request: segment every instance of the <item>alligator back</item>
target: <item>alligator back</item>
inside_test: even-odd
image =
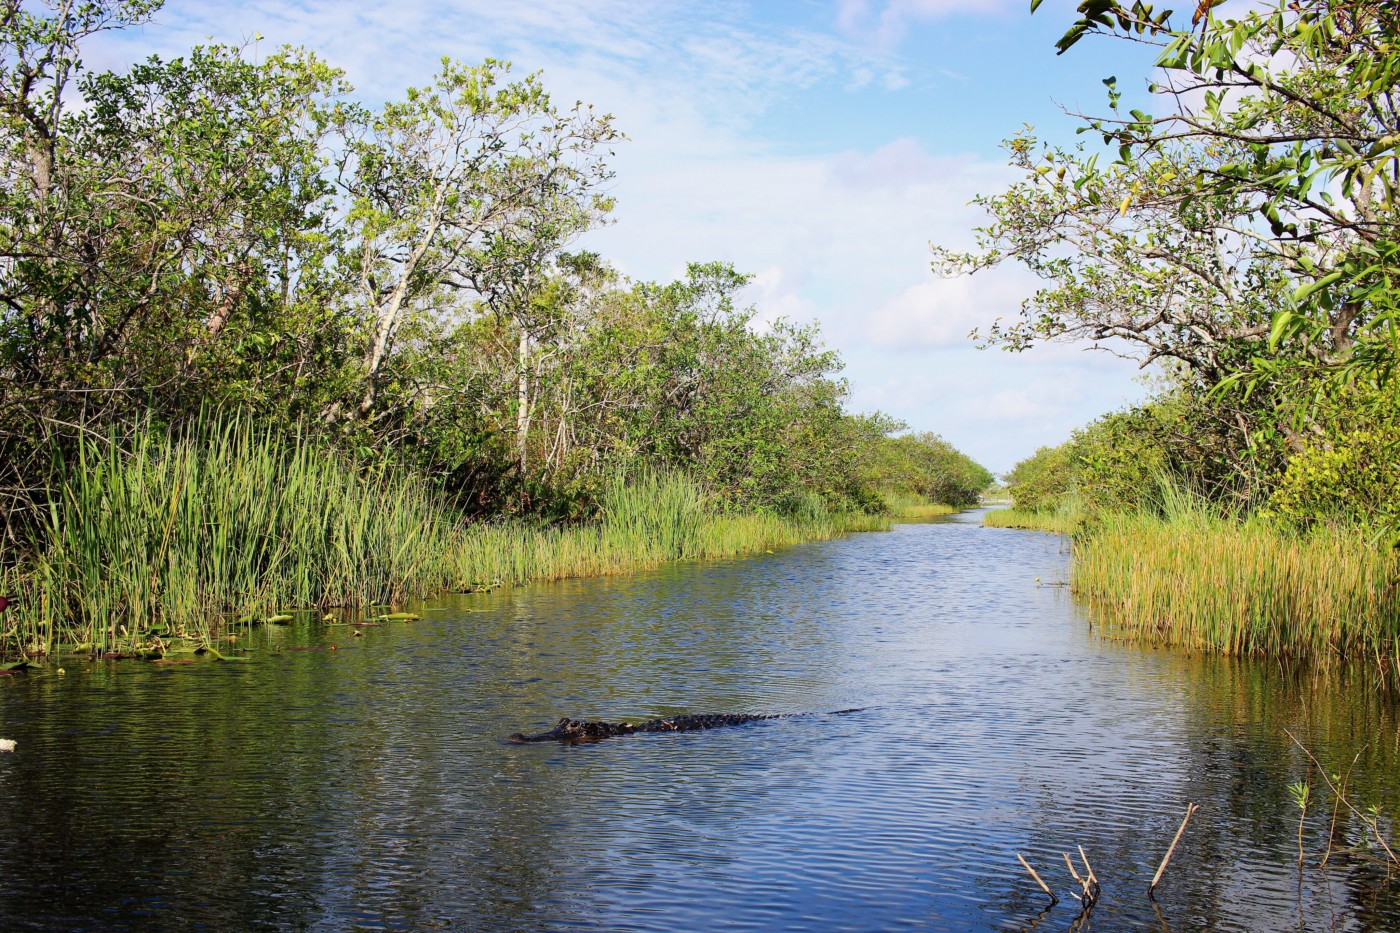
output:
[[[571,744],[600,741],[605,738],[643,732],[672,732],[700,730],[740,724],[758,720],[778,719],[812,715],[808,713],[791,713],[787,714],[715,714],[685,715],[651,720],[639,723],[612,723],[561,718],[553,729],[534,734],[512,733],[505,741],[517,744],[552,741],[558,741]],[[861,709],[844,709],[833,713],[857,712]]]

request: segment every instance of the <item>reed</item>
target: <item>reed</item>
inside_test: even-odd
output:
[[[957,509],[944,503],[938,503],[916,494],[890,492],[883,496],[885,508],[896,522],[917,522],[956,513]]]
[[[1030,511],[1008,508],[990,510],[983,517],[983,525],[987,527],[1022,529],[1064,534],[1074,534],[1083,523],[1083,516],[1076,510]]]
[[[441,586],[445,582],[438,557],[453,541],[455,531],[424,482],[405,475],[365,476],[350,469],[339,458],[298,438],[234,421],[218,428],[202,427],[174,436],[144,430],[127,451],[115,443],[81,442],[71,463],[61,467],[51,509],[47,549],[38,558],[31,583],[38,596],[31,623],[44,626],[47,651],[56,632],[101,651],[125,651],[154,637],[209,632],[228,622],[257,620],[284,607],[395,601]]]
[[[1299,534],[1255,520],[1242,521],[1179,504],[1168,517],[1137,513],[1104,515],[1075,540],[1074,589],[1097,603],[1108,630],[1144,640],[1241,655],[1299,658],[1324,663],[1338,659],[1366,660],[1393,674],[1400,668],[1400,599],[1396,599],[1400,561],[1395,551],[1369,546],[1362,535],[1330,526]]]
[[[0,584],[27,597],[0,620],[0,650],[45,655],[66,644],[100,652],[132,652],[180,638],[205,643],[231,627],[247,626],[284,610],[399,602],[441,592],[573,577],[624,573],[683,558],[731,557],[859,530],[888,529],[888,517],[818,511],[799,520],[764,514],[722,514],[712,509],[697,486],[683,476],[643,474],[607,485],[599,522],[569,527],[533,527],[521,523],[467,524],[445,507],[424,480],[402,472],[366,474],[296,434],[280,434],[236,419],[221,425],[202,424],[180,434],[142,431],[132,446],[84,440],[70,463],[60,466],[51,504],[47,548],[20,570],[6,560]]]

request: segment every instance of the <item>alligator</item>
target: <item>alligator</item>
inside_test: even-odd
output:
[[[789,713],[785,714],[717,714],[685,715],[651,720],[638,723],[612,723],[597,721],[582,721],[564,717],[550,730],[533,734],[514,733],[506,737],[507,742],[518,744],[553,741],[571,744],[599,741],[606,738],[644,732],[672,732],[700,730],[740,724],[760,720],[780,719],[811,715],[810,713]],[[829,715],[862,711],[858,708],[835,711]]]

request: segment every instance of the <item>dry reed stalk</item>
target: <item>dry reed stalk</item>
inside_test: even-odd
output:
[[[1063,854],[1071,875],[1081,887],[1082,891],[1080,898],[1081,907],[1086,910],[1096,904],[1100,891],[1100,886],[1088,865],[1088,860],[1083,854],[1082,845],[1079,849],[1085,863],[1087,878],[1081,878],[1076,869],[1068,853]]]
[[[1077,847],[1085,868],[1089,881],[1095,885],[1100,884],[1090,864],[1084,849],[1082,845],[1078,845]]]
[[[1190,820],[1199,807],[1193,803],[1189,803],[1185,816],[1176,833],[1174,838],[1156,872],[1152,881],[1149,886],[1149,898],[1154,898],[1155,888],[1159,883],[1182,836]]]
[[[1017,858],[1044,892],[1051,898],[1052,904],[1058,903],[1059,899],[1022,855],[1017,852]]]

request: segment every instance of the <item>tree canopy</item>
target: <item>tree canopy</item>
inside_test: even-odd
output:
[[[405,468],[428,475],[465,512],[533,511],[556,517],[585,514],[610,476],[648,470],[687,472],[720,504],[743,509],[879,508],[878,477],[865,466],[895,422],[849,413],[840,360],[812,327],[782,321],[760,328],[741,296],[749,278],[724,263],[695,263],[678,282],[631,282],[576,240],[608,219],[613,149],[623,138],[612,118],[583,103],[558,105],[538,75],[515,76],[508,62],[442,62],[431,81],[374,110],[356,102],[342,72],[304,49],[284,48],[257,60],[218,44],[104,73],[84,69],[81,51],[93,34],[148,22],[159,0],[0,0],[0,473],[5,533],[16,543],[41,532],[50,473],[83,436],[131,445],[141,432],[206,422],[210,412],[237,412],[342,451],[359,469]]]

